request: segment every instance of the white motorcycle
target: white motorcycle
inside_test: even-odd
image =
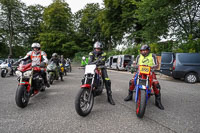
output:
[[[11,68],[10,64],[3,62],[1,65],[1,76],[2,78],[6,77],[7,73],[10,73],[12,69]]]

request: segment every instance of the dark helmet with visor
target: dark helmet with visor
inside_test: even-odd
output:
[[[148,56],[150,52],[150,47],[147,45],[142,45],[142,47],[140,49],[140,53],[144,56]],[[147,50],[149,51],[144,51]]]

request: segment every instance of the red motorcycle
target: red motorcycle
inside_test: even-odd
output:
[[[32,67],[32,64],[30,60],[28,61],[21,61],[18,68],[18,71],[16,71],[16,75],[18,76],[18,80],[19,82],[15,97],[15,100],[18,107],[23,108],[27,106],[30,98],[31,97],[35,95],[40,91],[45,91],[46,86],[45,85],[44,81],[41,75],[41,70],[42,70],[46,69],[38,66],[36,66]]]

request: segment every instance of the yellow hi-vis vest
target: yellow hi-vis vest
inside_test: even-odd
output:
[[[149,54],[149,55],[145,57],[141,54],[140,55],[138,63],[138,65],[142,65],[153,66],[155,65],[153,60],[152,53]]]

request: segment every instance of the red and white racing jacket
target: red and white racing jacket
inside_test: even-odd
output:
[[[44,51],[40,51],[34,52],[36,51],[31,51],[27,53],[27,55],[22,59],[28,59],[29,57],[32,61],[32,66],[39,65],[42,63],[40,62],[45,62],[47,65],[48,61],[47,56],[45,52]]]

